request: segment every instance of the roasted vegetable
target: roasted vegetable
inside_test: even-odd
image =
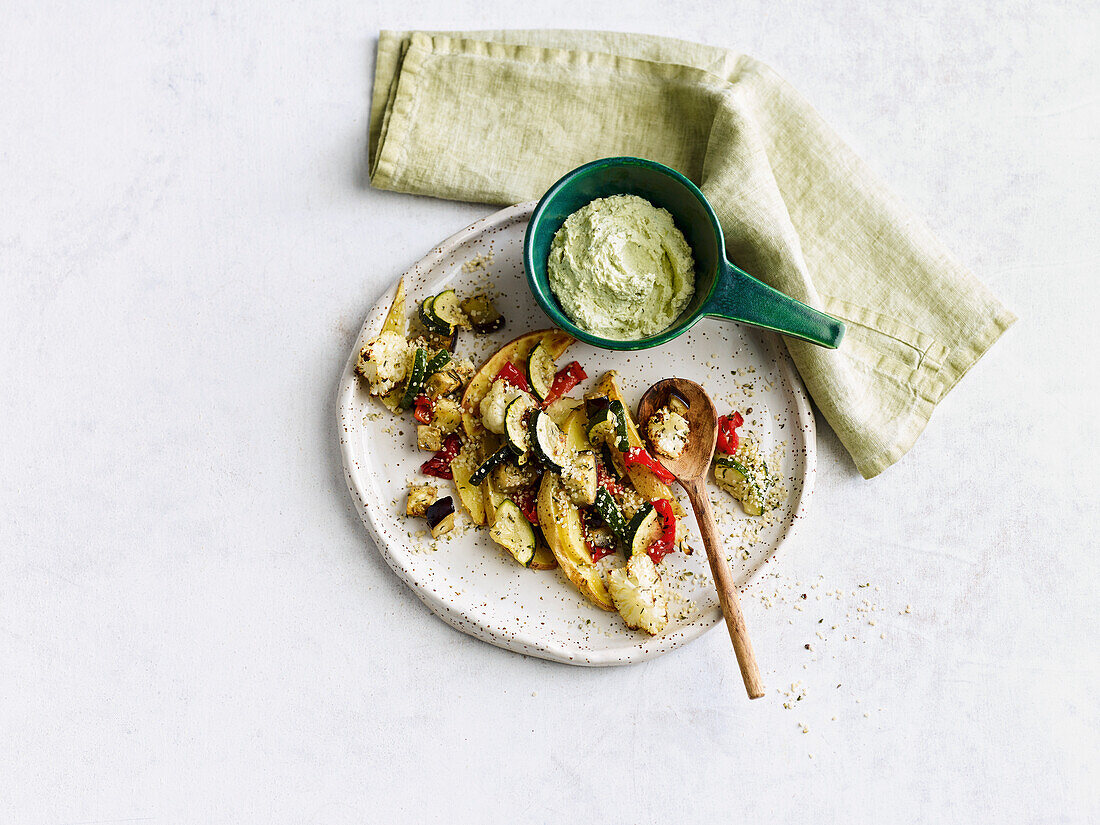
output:
[[[474,332],[478,334],[488,334],[501,330],[505,323],[504,317],[499,313],[491,299],[485,294],[477,294],[461,302],[461,308],[467,315]]]
[[[412,406],[415,399],[422,392],[426,376],[427,358],[427,351],[419,346],[415,351],[405,388],[400,403],[400,409],[406,409]]]
[[[407,325],[405,303],[405,289],[403,276],[398,284],[394,299],[383,322],[381,332],[387,332],[396,333],[405,339],[407,332]]]
[[[583,400],[574,398],[560,398],[545,406],[545,411],[555,423],[564,428],[567,420],[576,410],[584,405]]]
[[[541,533],[540,531],[537,536],[537,545],[535,553],[529,566],[531,569],[542,570],[552,570],[558,567],[557,561]]]
[[[425,389],[428,395],[433,398],[437,398],[448,394],[461,387],[461,382],[455,370],[451,369],[445,369],[431,373],[425,384]]]
[[[511,400],[506,408],[504,418],[505,430],[504,434],[506,439],[520,463],[526,463],[531,451],[530,426],[530,414],[537,409],[537,405],[530,396],[524,394]]]
[[[556,472],[562,472],[573,459],[573,450],[569,447],[565,434],[545,411],[537,410],[531,418],[531,443],[535,454],[545,467]]]
[[[608,587],[612,600],[626,624],[633,629],[642,629],[653,635],[662,632],[668,624],[667,594],[656,567],[646,553],[636,553],[630,557],[626,567],[613,570],[610,574]]]
[[[561,426],[566,436],[567,442],[570,448],[577,452],[591,450],[592,446],[587,436],[587,418],[583,409],[577,408],[569,415]]]
[[[667,485],[656,478],[652,471],[640,464],[625,470],[630,480],[641,496],[646,500],[665,499],[672,501],[673,510],[677,516],[683,515],[683,509]],[[592,390],[586,394],[586,399],[605,398],[609,401],[617,400],[626,406],[617,382],[618,373],[612,370],[603,375]],[[630,447],[644,447],[643,443],[637,428],[629,414],[626,414],[627,435]]]
[[[597,492],[594,501],[595,509],[616,540],[624,544],[626,543],[626,525],[623,514],[612,496],[606,489],[601,487]]]
[[[451,331],[460,327],[464,328],[469,326],[469,320],[466,314],[462,309],[456,294],[451,288],[437,294],[432,302],[430,311],[433,318],[439,325],[448,327]]]
[[[590,506],[594,504],[597,492],[597,471],[595,454],[589,450],[584,450],[573,454],[572,460],[565,465],[561,472],[562,483],[572,502],[579,506]]]
[[[408,498],[406,506],[406,515],[412,517],[424,517],[428,507],[438,498],[437,488],[432,484],[424,484],[410,483],[408,491]]]
[[[425,518],[431,530],[434,539],[454,529],[454,516],[455,510],[452,497],[448,496],[438,500],[429,506],[425,513]]]
[[[777,476],[770,471],[760,449],[757,439],[750,433],[740,438],[736,453],[732,455],[717,453],[714,460],[715,479],[719,486],[739,501],[746,514],[754,516],[775,508],[786,498],[787,492]]]
[[[356,369],[367,381],[371,395],[382,396],[394,391],[405,380],[410,368],[409,346],[402,334],[384,330],[361,349],[356,364]],[[397,394],[397,405],[403,397],[403,390]]]
[[[493,470],[509,458],[512,454],[511,449],[507,446],[502,446],[487,457],[480,463],[471,475],[469,480],[471,484],[479,485],[486,479]]]
[[[657,453],[673,459],[679,458],[683,453],[688,443],[689,425],[686,419],[679,413],[673,411],[671,405],[658,409],[646,423],[646,432],[649,442]]]
[[[558,330],[551,329],[538,331],[526,334],[515,339],[502,347],[482,365],[470,380],[462,397],[463,420],[465,432],[472,437],[479,428],[478,418],[480,403],[505,363],[524,363],[528,352],[535,343],[545,341],[548,350],[556,359],[575,339]]]
[[[471,482],[471,477],[480,462],[480,452],[476,441],[471,440],[462,445],[462,449],[449,465],[460,501],[467,511],[473,523],[480,526],[486,523],[485,501],[481,488],[478,484]]]
[[[605,610],[613,610],[614,606],[585,543],[582,522],[578,509],[570,503],[556,474],[549,472],[543,474],[538,497],[538,509],[539,521],[548,544],[563,571],[576,588],[595,604]]]
[[[546,400],[551,391],[556,373],[555,357],[550,353],[548,347],[539,341],[529,350],[526,362],[528,382],[535,395],[541,400]]]
[[[442,431],[434,425],[417,425],[417,445],[420,450],[434,453],[442,449],[443,435]]]
[[[510,499],[505,498],[496,509],[494,523],[489,532],[490,537],[498,544],[507,549],[520,564],[528,567],[535,556],[537,545],[534,529],[524,516],[518,506]]]
[[[636,554],[645,554],[652,543],[660,539],[663,533],[663,526],[657,511],[652,503],[646,503],[631,519],[625,529],[625,545],[627,556],[631,557]]]

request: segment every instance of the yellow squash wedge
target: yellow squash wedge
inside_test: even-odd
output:
[[[556,474],[549,472],[543,474],[537,502],[540,525],[550,549],[565,574],[572,584],[591,601],[604,610],[614,611],[615,607],[585,544],[580,513],[569,501]]]

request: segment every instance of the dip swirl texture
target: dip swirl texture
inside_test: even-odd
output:
[[[616,195],[594,200],[569,216],[553,238],[548,261],[548,282],[567,316],[580,327],[607,339],[629,340],[647,337],[670,327],[694,295],[695,277],[691,248],[667,211],[636,195]]]

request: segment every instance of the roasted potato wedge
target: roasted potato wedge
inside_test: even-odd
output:
[[[550,549],[562,569],[572,584],[593,603],[605,610],[614,611],[615,607],[585,544],[580,514],[577,508],[568,501],[560,482],[555,474],[547,472],[543,475],[537,502],[540,525]]]
[[[575,339],[557,329],[548,329],[525,334],[504,345],[482,365],[467,385],[462,397],[463,425],[468,436],[474,437],[480,429],[479,418],[479,406],[494,379],[506,362],[512,362],[522,370],[529,352],[536,342],[544,340],[550,352],[555,358],[559,357]]]
[[[564,429],[565,423],[569,417],[574,411],[583,406],[584,402],[580,399],[569,397],[563,397],[554,401],[546,407],[546,411],[555,424]]]
[[[470,484],[470,477],[481,461],[481,449],[476,439],[465,442],[460,452],[451,462],[451,469],[453,480],[461,502],[474,524],[481,526],[486,524],[486,501],[481,485]]]
[[[405,293],[404,282],[402,276],[397,288],[394,300],[384,320],[381,332],[395,332],[407,338],[407,326],[405,306]]]
[[[583,407],[573,411],[565,420],[562,428],[566,436],[568,445],[576,452],[592,449],[588,438],[587,431],[588,419]]]

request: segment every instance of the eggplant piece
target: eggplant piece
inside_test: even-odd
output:
[[[454,526],[454,519],[455,507],[451,496],[447,496],[436,501],[428,507],[425,513],[426,520],[431,530],[433,538],[438,538],[442,535],[451,531]]]
[[[505,320],[488,296],[483,294],[477,294],[463,301],[460,307],[469,319],[472,330],[478,334],[489,334],[498,331],[504,327]]]
[[[446,369],[432,374],[426,383],[425,387],[429,396],[433,398],[438,398],[448,394],[458,389],[461,385],[461,381],[456,369]]]
[[[414,483],[409,485],[408,498],[406,508],[406,515],[413,517],[424,517],[428,508],[436,501],[438,491],[434,484],[418,484]]]
[[[458,333],[457,329],[453,329],[449,335],[441,334],[429,329],[428,333],[426,337],[429,343],[436,349],[443,349],[453,354],[455,351],[457,341]]]
[[[417,425],[417,444],[419,450],[435,453],[442,449],[443,439],[443,432],[437,427],[429,425]]]

